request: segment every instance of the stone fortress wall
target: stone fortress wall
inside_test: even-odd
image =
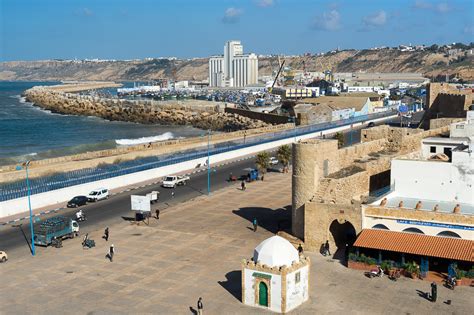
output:
[[[361,230],[362,224],[362,214],[361,205],[367,201],[372,176],[377,176],[390,170],[391,160],[395,157],[409,157],[421,150],[421,140],[426,137],[437,136],[449,132],[449,125],[432,130],[423,131],[419,129],[397,128],[386,126],[373,127],[362,131],[362,143],[351,147],[338,149],[336,140],[313,139],[293,144],[292,206],[292,231],[293,235],[303,240],[307,249],[316,251],[327,239],[333,247],[335,241],[329,229],[331,224],[335,219],[340,225],[350,221],[358,234]]]
[[[422,120],[421,126],[425,129],[431,128],[431,121],[440,118],[460,118],[464,119],[469,106],[473,104],[474,100],[474,94],[472,89],[459,89],[452,85],[447,83],[431,83],[427,85],[426,100],[426,110]]]

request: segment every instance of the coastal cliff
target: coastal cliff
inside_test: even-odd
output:
[[[189,125],[197,128],[221,131],[231,131],[264,127],[269,125],[259,120],[252,119],[235,114],[224,113],[218,105],[190,101],[183,103],[166,103],[155,101],[144,101],[102,98],[93,96],[70,93],[68,88],[37,86],[23,92],[26,100],[40,107],[56,113],[89,116],[95,116],[114,121],[123,121],[150,124]]]

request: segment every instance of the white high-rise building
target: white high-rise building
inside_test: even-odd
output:
[[[224,47],[224,55],[210,57],[209,62],[209,86],[214,87],[244,87],[247,85],[256,84],[258,80],[258,58],[254,53],[248,54],[243,54],[243,47],[239,41],[227,41]]]

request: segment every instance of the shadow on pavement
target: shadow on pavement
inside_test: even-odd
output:
[[[32,247],[30,241],[26,235],[22,227],[22,224],[20,224],[16,227],[19,227],[26,242],[29,247],[31,254],[32,252]]]
[[[417,289],[418,290],[416,290],[419,296],[424,298],[429,301],[431,301],[430,296],[429,298],[429,293],[425,292],[422,291]]]
[[[265,229],[270,232],[275,233],[279,231],[285,231],[289,232],[291,228],[291,204],[282,208],[273,209],[269,208],[261,207],[244,207],[237,210],[233,210],[233,213],[247,220],[252,224],[253,220],[256,218],[258,223],[258,227]]]
[[[241,287],[241,270],[233,270],[235,271],[228,272],[226,275],[226,281],[218,281],[219,284],[230,293],[239,301],[241,301],[242,288]]]
[[[197,315],[198,313],[196,309],[195,309],[191,306],[190,305],[189,310],[193,313],[191,314]]]

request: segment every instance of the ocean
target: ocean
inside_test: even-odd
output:
[[[64,115],[52,113],[34,106],[24,100],[21,96],[23,91],[37,85],[59,84],[56,82],[0,82],[0,165],[21,163],[27,160],[42,159],[98,150],[115,148],[119,146],[146,143],[155,141],[202,135],[203,131],[192,127],[182,126],[146,125],[133,123],[110,121],[95,117],[85,116]]]

